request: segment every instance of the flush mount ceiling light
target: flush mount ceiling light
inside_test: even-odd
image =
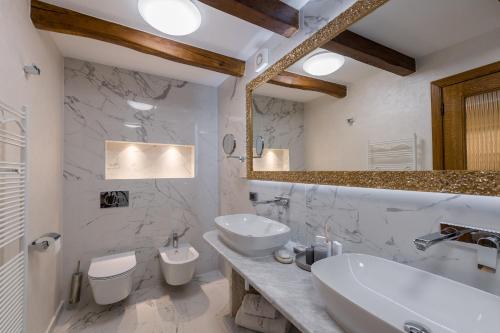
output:
[[[340,68],[344,64],[345,58],[338,54],[330,52],[325,51],[325,52],[318,53],[311,56],[303,63],[303,70],[307,73],[311,75],[318,76],[323,76],[328,75],[334,72]]]
[[[127,100],[127,104],[131,107],[137,110],[142,111],[149,111],[155,108],[155,106],[150,104],[139,102],[131,100]]]
[[[139,123],[135,123],[125,122],[124,125],[125,127],[132,128],[140,128],[143,126]]]
[[[197,30],[201,24],[201,13],[195,4],[190,0],[138,0],[138,7],[140,14],[146,22],[156,29],[167,34],[177,36],[182,36],[190,34]]]

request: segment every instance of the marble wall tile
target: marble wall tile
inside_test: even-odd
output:
[[[157,285],[163,278],[160,272],[156,248],[164,245],[173,231],[187,231],[182,241],[189,241],[201,253],[197,268],[198,274],[217,268],[217,256],[201,238],[202,234],[214,227],[213,220],[218,210],[217,155],[217,92],[214,88],[66,58],[65,65],[64,223],[64,294],[66,294],[70,277],[79,259],[82,263],[82,271],[87,272],[91,258],[124,251],[136,250],[138,263],[134,278],[134,289]],[[147,179],[105,180],[105,140],[195,145],[195,177],[187,179]],[[125,208],[99,209],[99,191],[126,190],[130,191],[130,206]],[[151,110],[136,110],[128,104],[129,100],[152,105]],[[125,127],[124,123],[140,124],[138,128]],[[89,296],[89,291],[85,287],[83,296]]]
[[[289,149],[289,170],[298,171],[305,170],[305,164],[304,159],[305,153],[304,130],[304,103],[277,98],[259,95],[253,95],[253,116],[254,139],[258,136],[262,136],[265,143],[265,148],[280,149]]]

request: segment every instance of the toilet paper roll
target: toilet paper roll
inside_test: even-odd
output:
[[[45,235],[44,235],[36,240],[35,243],[38,244],[43,244],[45,241],[49,245],[47,249],[48,250],[54,253],[58,253],[61,248],[62,236],[56,233],[50,233]]]
[[[58,253],[61,249],[62,243],[62,237],[59,237],[53,241],[53,246],[52,250],[54,253]]]

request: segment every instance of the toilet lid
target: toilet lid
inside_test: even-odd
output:
[[[106,278],[122,274],[132,269],[136,266],[136,260],[135,251],[130,251],[132,252],[121,253],[97,258],[93,258],[89,267],[88,276],[92,278]]]

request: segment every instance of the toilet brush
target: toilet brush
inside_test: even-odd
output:
[[[77,268],[76,272],[72,274],[70,295],[68,303],[71,304],[75,304],[79,302],[81,289],[82,279],[83,275],[80,271],[80,261],[78,261]]]

